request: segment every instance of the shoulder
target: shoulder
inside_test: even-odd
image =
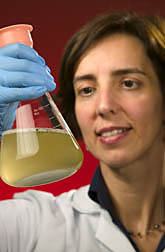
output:
[[[88,192],[89,186],[85,186],[78,189],[63,193],[58,196],[54,196],[53,194],[46,192],[34,190],[27,190],[21,193],[16,193],[13,200],[0,201],[0,220],[1,224],[0,239],[3,240],[3,245],[6,249],[6,244],[8,244],[9,248],[15,248],[15,251],[22,251],[26,247],[31,248],[26,251],[32,251],[36,243],[38,251],[46,251],[47,247],[51,251],[64,251],[64,246],[73,246],[76,237],[78,244],[80,234],[82,241],[82,245],[84,242],[84,227],[90,236],[91,228],[88,226],[97,227],[98,218],[95,219],[96,215],[92,213],[100,210],[99,206],[88,197]],[[17,247],[19,244],[20,250]]]

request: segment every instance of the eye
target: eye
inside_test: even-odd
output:
[[[125,89],[131,89],[129,90],[134,89],[135,89],[139,86],[139,82],[138,82],[134,80],[125,80],[122,82],[122,86],[123,85]]]
[[[89,96],[93,94],[94,90],[94,88],[90,87],[86,87],[82,88],[78,90],[78,94],[82,96]]]

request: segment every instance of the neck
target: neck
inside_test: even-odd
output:
[[[127,229],[138,232],[145,233],[152,225],[161,223],[162,220],[165,216],[163,216],[163,176],[163,162],[162,158],[150,162],[149,161],[144,163],[138,162],[132,166],[123,167],[119,169],[113,169],[101,163],[101,170],[110,195],[112,199],[114,208],[116,214]]]

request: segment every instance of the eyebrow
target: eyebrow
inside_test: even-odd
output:
[[[92,74],[84,74],[86,75],[81,75],[76,77],[73,79],[73,83],[75,84],[80,81],[80,82],[84,80],[93,80],[91,81],[96,80],[96,77]]]
[[[143,71],[137,68],[127,68],[125,69],[120,69],[112,71],[111,76],[117,76],[129,74],[140,74],[146,76],[147,74]],[[80,81],[80,82],[84,80],[90,80],[95,81],[96,79],[95,75],[91,74],[84,74],[86,75],[81,75],[74,78],[73,83],[75,84]]]
[[[145,76],[146,76],[146,73],[143,71],[137,68],[129,68],[125,69],[120,69],[112,71],[112,74],[110,75],[115,76],[127,74],[132,74],[130,73],[135,74],[141,74]]]

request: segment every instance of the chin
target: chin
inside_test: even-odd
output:
[[[113,169],[118,169],[129,166],[129,165],[134,163],[134,159],[131,158],[125,155],[116,155],[114,156],[112,158],[112,156],[108,158],[104,158],[103,160],[103,157],[100,161],[100,164],[105,164],[103,165],[109,167]]]

